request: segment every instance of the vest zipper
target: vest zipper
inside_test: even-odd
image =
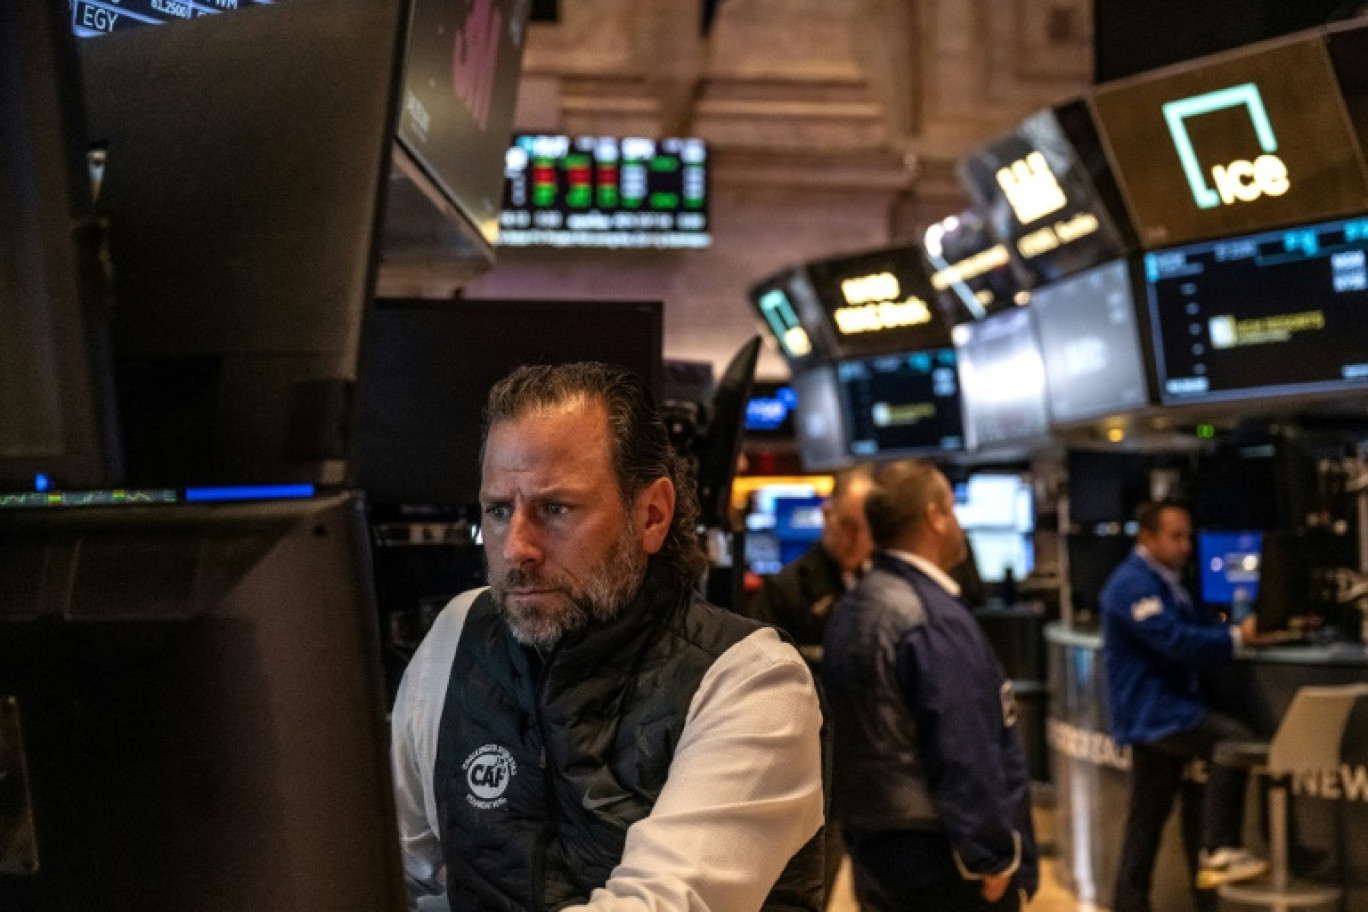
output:
[[[546,657],[538,674],[537,692],[534,702],[538,733],[541,740],[540,763],[544,788],[544,798],[549,821],[537,841],[533,872],[533,891],[531,897],[538,908],[548,909],[546,894],[546,872],[548,851],[560,828],[559,808],[555,797],[554,774],[548,759],[547,740],[543,714],[543,704],[546,694],[551,658],[555,652],[554,646],[552,653]]]

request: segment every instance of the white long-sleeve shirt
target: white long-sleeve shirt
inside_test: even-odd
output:
[[[705,673],[691,703],[665,786],[649,815],[629,828],[622,858],[604,886],[594,890],[587,903],[566,912],[737,912],[759,909],[788,860],[816,833],[823,821],[819,706],[810,672],[796,651],[769,628],[758,630],[728,649]],[[408,666],[394,706],[392,756],[404,866],[412,889],[435,894],[444,888],[438,818],[433,780],[440,722],[455,654],[467,614],[480,589],[460,595],[442,611]]]

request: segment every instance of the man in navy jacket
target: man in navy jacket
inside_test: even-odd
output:
[[[972,910],[1018,910],[1038,886],[1037,857],[1030,812],[1030,783],[1015,723],[1015,705],[1001,665],[948,573],[965,555],[965,539],[954,514],[952,487],[933,465],[917,459],[880,465],[864,505],[876,549],[872,568],[835,608],[826,632],[823,671],[835,723],[834,797],[837,818],[845,830],[857,895],[865,912],[968,912]]]
[[[1100,594],[1111,732],[1116,743],[1132,747],[1132,783],[1113,912],[1148,912],[1151,876],[1164,824],[1183,783],[1185,768],[1194,757],[1209,761],[1217,742],[1252,738],[1244,723],[1208,709],[1201,690],[1199,670],[1230,660],[1238,646],[1256,636],[1253,616],[1236,627],[1194,603],[1178,577],[1192,551],[1192,531],[1188,511],[1173,503],[1148,503],[1139,508],[1136,549],[1113,572]],[[1206,891],[1224,882],[1257,876],[1267,865],[1239,848],[1246,774],[1242,769],[1209,766],[1205,797],[1200,802],[1193,787],[1183,791],[1184,834],[1190,867],[1196,867],[1196,887]]]

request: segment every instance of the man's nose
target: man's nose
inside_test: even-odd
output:
[[[535,523],[528,518],[524,511],[519,510],[514,512],[509,521],[507,532],[503,543],[502,554],[507,564],[511,566],[521,566],[538,562],[541,555],[538,530]]]

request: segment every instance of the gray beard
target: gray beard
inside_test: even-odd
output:
[[[628,523],[617,541],[604,559],[581,580],[562,576],[546,578],[519,568],[510,569],[501,579],[491,580],[491,594],[517,643],[544,651],[551,649],[565,634],[586,627],[590,621],[607,622],[613,620],[635,598],[644,578],[648,557],[640,548],[632,526]],[[561,590],[569,602],[550,615],[530,614],[510,605],[507,596],[510,589],[531,585],[549,585]]]

